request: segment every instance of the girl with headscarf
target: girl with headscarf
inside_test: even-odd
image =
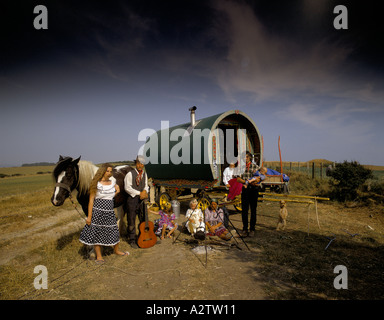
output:
[[[205,211],[205,220],[206,226],[209,232],[209,235],[212,235],[217,236],[224,240],[230,240],[232,236],[232,234],[225,228],[224,223],[224,213],[222,209],[223,208],[218,208],[218,203],[216,199],[212,199],[211,204]]]

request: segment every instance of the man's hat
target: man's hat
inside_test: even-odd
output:
[[[139,154],[135,160],[135,162],[140,162],[140,163],[145,165],[146,160],[144,156],[140,155]]]

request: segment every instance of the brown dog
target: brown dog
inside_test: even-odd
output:
[[[286,206],[286,202],[283,200],[281,200],[280,203],[280,208],[279,219],[276,230],[280,230],[280,227],[283,231],[285,229],[287,216],[288,216],[288,211]]]

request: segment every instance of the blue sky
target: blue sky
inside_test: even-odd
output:
[[[384,101],[383,39],[379,35],[383,28],[380,24],[380,11],[374,9],[378,2],[313,0],[289,1],[234,1],[230,0],[194,1],[55,1],[24,1],[20,4],[6,0],[4,6],[7,13],[1,22],[0,85],[0,166],[37,162],[57,162],[59,155],[77,157],[96,163],[134,159],[142,143],[138,139],[139,132],[145,128],[160,129],[161,121],[169,121],[171,126],[190,121],[188,107],[197,106],[196,119],[239,108],[253,119],[264,139],[264,156],[266,161],[279,160],[277,137],[281,137],[282,158],[286,161],[305,161],[321,157],[333,161],[356,160],[363,164],[384,165]],[[48,30],[36,30],[33,26],[33,8],[39,4],[46,5],[48,12]],[[344,3],[348,10],[348,30],[335,30],[333,7]]]

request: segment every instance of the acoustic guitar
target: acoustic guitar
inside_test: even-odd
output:
[[[139,236],[137,242],[138,246],[141,248],[149,248],[155,245],[157,241],[157,238],[155,233],[154,232],[154,226],[153,222],[149,221],[148,220],[147,204],[147,200],[143,200],[141,204],[143,206],[142,209],[144,213],[145,217],[145,221],[140,223],[139,228]]]

